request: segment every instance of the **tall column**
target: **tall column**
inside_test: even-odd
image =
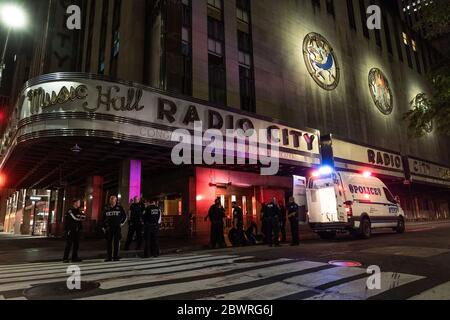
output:
[[[119,179],[119,189],[120,201],[123,207],[126,209],[128,208],[131,198],[132,200],[135,196],[140,197],[141,195],[141,160],[135,160],[127,159],[122,162]]]
[[[97,176],[91,176],[93,177],[88,177],[87,181],[87,185],[85,197],[86,201],[86,214],[89,219],[95,221],[99,221],[101,217],[101,212],[103,204],[103,184],[104,182],[103,177]]]
[[[6,211],[8,198],[8,190],[6,189],[1,189],[0,194],[0,224],[5,224]]]

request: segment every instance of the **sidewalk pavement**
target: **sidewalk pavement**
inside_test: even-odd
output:
[[[43,237],[19,236],[4,233],[0,233],[0,265],[5,265],[27,263],[61,261],[64,248],[64,240],[59,238],[47,238]],[[160,240],[161,248],[161,254],[169,254],[182,253],[204,250],[208,250],[207,239],[190,239],[192,240],[163,238]],[[87,239],[81,241],[79,254],[82,259],[103,259],[105,256],[105,241],[102,239]],[[408,223],[407,229],[412,230],[420,228],[425,229],[431,227],[450,226],[450,221],[444,221],[436,222],[431,221],[430,222]],[[302,241],[309,241],[318,239],[317,235],[312,232],[307,225],[300,225],[300,237]],[[122,258],[134,258],[143,252],[141,251],[121,251]]]

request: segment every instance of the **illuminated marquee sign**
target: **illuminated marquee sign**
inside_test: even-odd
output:
[[[340,68],[334,51],[330,44],[322,35],[315,33],[310,33],[305,37],[303,45],[303,52],[304,58],[308,71],[316,83],[325,90],[333,90],[338,86],[340,78]]]
[[[158,143],[167,146],[171,141],[171,135],[174,130],[179,129],[193,130],[195,122],[203,122],[203,130],[216,129],[222,131],[225,135],[226,130],[250,129],[261,130],[266,130],[269,143],[280,143],[280,158],[293,161],[316,165],[320,164],[319,131],[310,129],[300,130],[277,123],[272,121],[254,117],[228,109],[211,107],[200,102],[196,102],[166,95],[149,88],[137,85],[99,80],[86,79],[75,76],[69,80],[43,82],[25,89],[20,104],[20,121],[38,114],[53,114],[46,122],[50,126],[52,121],[58,122],[58,114],[63,119],[71,113],[69,125],[60,129],[70,129],[87,130],[95,135],[95,130],[100,129],[105,132],[111,132],[115,135],[120,134],[133,137],[148,143]],[[279,131],[279,136],[275,136],[274,130]],[[118,118],[110,118],[111,114]],[[57,129],[58,124],[51,127]]]
[[[361,173],[369,170],[375,174],[379,174],[397,177],[404,179],[404,168],[402,158],[400,154],[381,150],[344,141],[334,137],[321,140],[323,144],[322,149],[326,150],[330,148],[333,150],[328,157],[332,156],[334,165],[338,169],[359,172]]]
[[[377,107],[384,115],[388,115],[392,113],[393,109],[393,95],[387,78],[380,69],[376,68],[372,68],[369,73],[369,87],[372,98],[374,102]]]
[[[409,157],[408,160],[410,171],[412,181],[426,182],[436,184],[450,186],[450,168],[429,162]]]

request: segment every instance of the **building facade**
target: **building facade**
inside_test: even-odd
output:
[[[325,162],[341,170],[360,171],[370,169],[399,194],[409,219],[449,219],[450,171],[450,144],[430,126],[425,138],[409,139],[403,116],[411,107],[410,103],[419,93],[431,93],[425,75],[440,58],[435,49],[409,28],[401,13],[401,2],[356,0],[339,1],[323,0],[272,1],[268,0],[90,0],[80,2],[83,15],[83,29],[75,33],[62,28],[64,8],[52,1],[42,11],[42,17],[56,17],[37,31],[36,39],[47,39],[34,47],[29,79],[20,93],[10,127],[3,139],[1,169],[8,178],[8,188],[14,191],[7,198],[7,216],[11,230],[22,224],[35,224],[36,219],[18,219],[15,213],[21,210],[23,216],[30,216],[30,190],[54,190],[46,196],[34,196],[34,203],[47,203],[46,233],[58,233],[61,229],[62,215],[70,197],[83,195],[92,231],[98,221],[101,207],[109,195],[119,193],[125,206],[133,196],[158,197],[165,214],[163,228],[168,236],[205,236],[209,226],[202,220],[215,198],[220,197],[226,208],[230,224],[231,202],[235,200],[242,205],[248,221],[258,222],[261,205],[275,195],[281,201],[296,193],[292,177],[308,177],[312,169]],[[193,165],[176,166],[171,160],[171,133],[176,129],[192,130],[199,119],[206,127],[223,130],[251,127],[270,131],[275,128],[281,130],[280,171],[276,177],[260,176],[258,167],[249,163],[217,166]],[[366,22],[366,8],[374,3],[382,7],[382,30],[368,30]]]

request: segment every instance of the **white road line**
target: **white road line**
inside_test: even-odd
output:
[[[383,272],[381,275],[381,290],[369,290],[367,287],[367,278],[365,278],[342,284],[328,289],[321,294],[315,295],[307,300],[365,300],[395,288],[424,278],[424,277],[415,275],[387,272]]]
[[[0,269],[0,275],[5,274],[9,274],[12,272],[26,272],[39,270],[41,269],[50,270],[62,268],[67,268],[68,265],[74,264],[75,263],[64,264],[61,262],[56,263],[38,264],[29,263],[31,264],[23,264],[15,267],[11,266],[6,266]],[[188,255],[186,256],[167,256],[163,258],[140,260],[139,261],[166,262],[173,261],[178,260],[176,261],[208,257],[212,257],[212,255]],[[101,266],[107,264],[101,260],[97,259],[95,260],[87,260],[78,264],[84,266]],[[124,259],[119,262],[114,262],[115,265],[119,265],[121,264],[128,263],[131,261],[137,261],[139,260],[133,259]]]
[[[450,282],[447,282],[430,289],[423,292],[409,299],[410,300],[450,300]]]
[[[202,276],[206,274],[219,274],[231,271],[236,271],[248,268],[253,268],[258,269],[270,264],[280,263],[292,261],[291,259],[282,258],[274,260],[261,262],[243,263],[226,265],[226,266],[211,266],[204,269],[186,271],[177,273],[171,273],[157,276],[148,274],[143,276],[125,279],[114,279],[103,281],[100,287],[102,289],[113,289],[131,285],[164,281],[170,281],[195,277]]]
[[[304,261],[296,261],[287,264],[249,271],[222,277],[218,277],[202,280],[180,283],[155,286],[150,286],[146,288],[130,290],[126,290],[122,292],[118,292],[91,297],[81,300],[134,300],[149,299],[209,289],[214,289],[234,285],[238,285],[269,278],[282,274],[301,271],[317,267],[324,266],[325,264],[316,262]]]
[[[159,261],[155,262],[150,260],[143,261],[139,260],[130,261],[125,263],[107,263],[93,267],[89,265],[79,265],[82,274],[90,274],[93,272],[110,272],[115,270],[119,272],[125,269],[129,269],[138,270],[144,268],[149,268],[166,267],[173,264],[202,262],[205,261],[236,258],[238,256],[233,256],[223,255],[225,256],[210,257],[206,257],[198,259],[180,260],[182,261],[174,260],[169,262],[165,261]],[[51,271],[50,272],[46,270],[6,275],[0,278],[0,285],[4,283],[9,283],[13,281],[34,280],[38,280],[52,277],[53,276],[62,276],[66,275],[66,271],[70,264],[68,264],[62,268]]]
[[[197,263],[179,265],[173,266],[160,264],[160,268],[153,268],[154,265],[150,265],[153,269],[145,270],[147,266],[145,265],[137,267],[132,267],[131,270],[123,271],[125,267],[103,270],[100,271],[109,272],[113,270],[116,272],[108,273],[102,273],[96,270],[92,270],[88,272],[82,272],[81,276],[83,281],[98,281],[108,279],[120,278],[137,276],[156,275],[159,279],[161,273],[167,273],[206,267],[232,263],[241,259],[247,259],[250,257],[239,257],[237,258],[229,258],[211,261],[195,262]],[[0,285],[0,292],[23,289],[29,288],[33,285],[52,283],[65,281],[69,275],[63,274],[55,275],[49,279],[33,280],[26,281],[19,283],[13,283]]]
[[[233,292],[228,294],[215,296],[216,297],[205,299],[208,300],[271,300],[278,299],[306,291],[325,284],[366,273],[365,270],[358,268],[349,268],[340,267],[336,268],[328,269],[293,277],[280,282],[258,287],[240,291]]]

